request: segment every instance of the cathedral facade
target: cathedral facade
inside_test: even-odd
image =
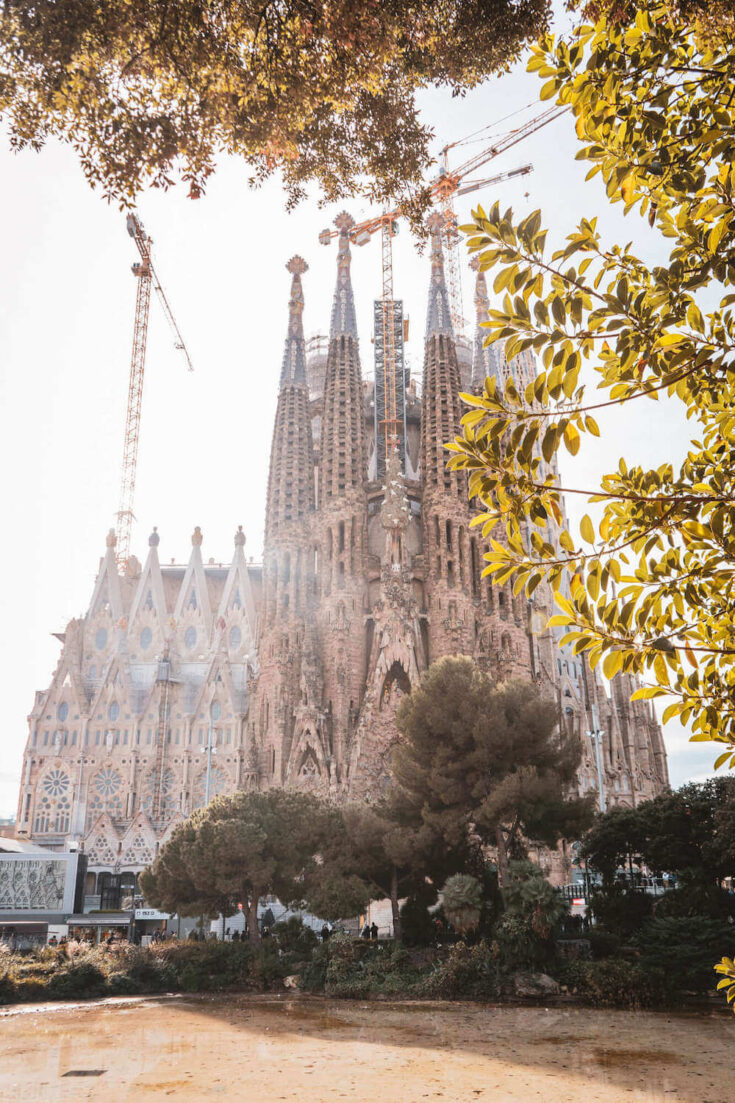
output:
[[[497,346],[484,350],[479,332],[472,346],[454,338],[438,220],[432,223],[431,269],[421,385],[401,368],[397,381],[400,431],[386,432],[381,372],[369,385],[363,378],[350,270],[350,217],[339,215],[337,277],[328,338],[304,341],[304,260],[290,260],[291,289],[270,460],[262,567],[245,559],[243,530],[236,531],[231,563],[204,562],[202,532],[195,528],[189,562],[181,566],[160,564],[158,532],[151,535],[145,564],[131,558],[121,571],[116,561],[114,533],[110,533],[87,613],[58,634],[63,649],[49,689],[38,693],[30,715],[17,818],[17,833],[42,845],[64,849],[72,839],[88,854],[92,894],[97,874],[138,874],[174,826],[213,795],[250,787],[299,786],[339,799],[372,799],[383,793],[389,777],[397,704],[434,660],[449,654],[467,654],[496,679],[526,678],[557,703],[561,726],[583,737],[579,792],[603,786],[608,805],[648,799],[669,783],[662,734],[649,703],[631,701],[632,681],[619,675],[609,691],[581,659],[559,648],[554,631],[543,628],[552,610],[551,594],[541,585],[530,600],[482,577],[484,545],[467,498],[465,474],[447,471],[444,444],[456,434],[463,410],[459,392],[482,387],[487,374],[524,384],[536,374],[531,356],[507,363]],[[487,316],[488,296],[483,273],[477,273],[475,299],[479,321]],[[599,761],[590,731],[601,729]]]

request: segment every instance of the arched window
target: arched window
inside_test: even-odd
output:
[[[395,706],[402,696],[411,692],[411,685],[410,680],[402,664],[396,659],[387,673],[383,685],[380,698],[380,708]]]
[[[106,812],[114,819],[123,817],[123,780],[121,772],[113,766],[107,766],[102,768],[94,775],[89,784],[87,807],[87,828],[89,829],[99,817]]]
[[[62,768],[54,768],[46,773],[37,786],[33,832],[40,834],[62,834],[69,831],[71,818],[71,805],[72,787],[69,775]]]

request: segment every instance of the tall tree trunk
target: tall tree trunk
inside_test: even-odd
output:
[[[498,856],[498,883],[501,888],[507,880],[508,868],[508,857],[502,824],[498,824],[496,828],[496,841]]]
[[[260,945],[261,940],[258,926],[257,915],[259,896],[258,891],[254,890],[252,894],[248,899],[247,912],[249,931],[249,942],[254,946]]]
[[[394,865],[392,870],[391,879],[391,886],[390,893],[392,913],[394,938],[396,942],[402,942],[402,926],[399,906],[398,887],[398,868]]]

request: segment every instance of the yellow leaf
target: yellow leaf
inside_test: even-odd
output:
[[[580,525],[580,530],[582,537],[587,543],[594,544],[595,540],[595,533],[593,524],[589,515],[585,514],[582,519]]]

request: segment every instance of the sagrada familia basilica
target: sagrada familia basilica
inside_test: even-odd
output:
[[[553,602],[541,586],[530,601],[481,577],[484,549],[461,473],[447,471],[444,444],[455,435],[463,412],[460,391],[481,388],[487,374],[524,384],[536,373],[531,356],[507,363],[499,349],[454,339],[439,227],[434,218],[422,381],[411,379],[398,355],[399,377],[387,381],[378,356],[374,383],[363,378],[350,270],[350,217],[339,215],[337,279],[328,338],[305,340],[303,327],[305,262],[297,256],[288,263],[291,291],[270,461],[262,567],[246,560],[244,531],[237,529],[230,565],[203,558],[203,533],[196,527],[187,566],[161,565],[157,530],[149,538],[147,559],[118,568],[114,532],[108,536],[87,613],[60,632],[61,654],[49,688],[35,694],[24,761],[17,824],[19,835],[54,849],[75,841],[87,854],[91,872],[137,873],[149,862],[174,825],[212,796],[245,787],[302,786],[342,799],[371,798],[383,792],[389,776],[396,704],[435,659],[465,653],[498,680],[525,677],[557,703],[562,727],[581,734],[584,750],[578,781],[580,793],[602,783],[608,804],[630,804],[658,793],[668,782],[664,740],[649,704],[630,701],[632,681],[619,675],[609,688],[544,628]],[[401,421],[398,434],[386,432],[385,404],[388,384]],[[477,320],[486,319],[489,303],[484,274],[476,273]],[[398,354],[404,334],[399,302],[394,305]],[[209,739],[216,749],[207,784],[205,747]],[[599,764],[590,730],[601,729]]]

